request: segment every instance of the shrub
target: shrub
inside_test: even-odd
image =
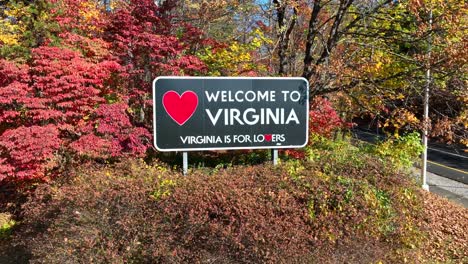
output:
[[[2,60],[0,70],[0,182],[13,181],[18,182],[33,179],[41,180],[45,177],[50,169],[56,166],[61,158],[58,154],[59,148],[67,148],[68,143],[77,139],[81,135],[76,129],[77,124],[95,111],[95,106],[104,102],[105,82],[120,66],[114,62],[106,61],[97,63],[88,61],[79,52],[64,48],[41,46],[31,50],[31,59],[28,64],[18,65]]]
[[[413,166],[417,159],[424,149],[421,143],[421,135],[417,132],[412,132],[400,137],[395,139],[391,138],[380,142],[375,145],[368,148],[369,153],[376,155],[388,164],[392,166],[397,169],[409,170]]]
[[[143,257],[150,258],[152,253],[162,249],[157,244],[165,245],[163,241],[159,242],[159,234],[161,219],[163,215],[157,205],[157,201],[149,195],[155,190],[160,188],[158,178],[165,170],[159,166],[149,166],[140,161],[130,161],[113,167],[88,167],[79,172],[75,178],[68,179],[60,178],[61,184],[57,181],[56,185],[41,185],[35,190],[34,198],[24,206],[24,218],[21,230],[22,239],[17,246],[27,247],[33,256],[32,262],[51,263],[79,262],[96,263],[106,263],[139,262]]]
[[[416,188],[405,175],[386,170],[378,160],[363,157],[366,161],[353,167],[345,163],[335,163],[331,157],[325,155],[318,161],[289,161],[275,167],[269,165],[239,166],[216,170],[217,174],[195,169],[189,176],[183,177],[160,164],[148,165],[140,161],[128,161],[110,166],[85,167],[73,178],[51,185],[40,185],[34,196],[24,207],[24,220],[15,235],[15,242],[32,252],[32,262],[58,263],[65,262],[124,262],[147,263],[214,262],[218,263],[311,262],[374,262],[385,260],[401,262],[405,258],[416,261],[418,241],[422,240],[416,224],[420,212],[417,207],[421,204]],[[324,169],[324,164],[329,164],[330,168]]]
[[[124,103],[115,103],[113,104],[106,104],[100,105],[86,122],[81,123],[78,129],[82,136],[70,145],[71,149],[83,156],[91,158],[99,158],[106,159],[126,156],[130,155],[134,157],[141,157],[145,155],[147,149],[150,145],[151,140],[151,136],[147,129],[142,127],[137,127],[133,125],[127,112],[128,105]]]
[[[336,111],[333,107],[330,101],[325,98],[321,97],[315,97],[310,106],[309,117],[309,129],[310,133],[322,135],[327,137],[331,136],[332,132],[338,128],[342,128],[344,126],[344,122],[341,119]]]
[[[8,237],[11,233],[13,227],[17,224],[15,220],[11,219],[11,215],[9,215],[4,213],[0,213],[0,240]]]
[[[51,125],[45,126],[36,126],[26,127],[22,126],[15,129],[10,129],[0,135],[0,182],[5,179],[12,180],[25,180],[44,177],[47,170],[56,166],[57,162],[55,156],[56,151],[60,148],[61,140],[59,137],[59,132],[55,126]]]
[[[309,119],[309,146],[313,143],[315,138],[318,136],[323,137],[330,138],[333,132],[337,130],[345,127],[345,123],[341,119],[336,111],[328,99],[320,97],[315,97],[310,104]],[[304,158],[306,154],[303,150],[285,150],[285,154],[292,157],[297,158]]]

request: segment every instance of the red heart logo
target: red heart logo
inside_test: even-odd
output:
[[[187,121],[189,120],[194,113],[198,105],[198,98],[197,94],[192,91],[185,91],[181,96],[175,91],[172,90],[167,92],[163,96],[163,105],[166,111],[171,118],[177,123],[181,126]]]
[[[272,139],[272,134],[266,134],[264,135],[265,141],[270,142]]]

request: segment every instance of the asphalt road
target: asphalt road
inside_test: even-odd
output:
[[[435,174],[466,184],[468,184],[468,154],[464,152],[460,149],[455,147],[438,143],[429,142],[428,153],[428,165],[427,170]],[[359,129],[354,129],[353,132],[356,138],[367,142],[374,143],[384,138],[382,135],[380,135]]]

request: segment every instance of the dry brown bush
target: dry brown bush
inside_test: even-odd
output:
[[[415,186],[407,176],[386,170],[377,160],[352,164],[348,161],[330,165],[331,159],[318,162],[288,162],[276,167],[268,165],[240,166],[217,170],[194,170],[186,177],[158,165],[148,166],[140,161],[129,161],[111,166],[85,167],[74,178],[59,184],[38,186],[34,196],[24,207],[24,220],[15,234],[14,242],[30,254],[32,263],[194,263],[332,263],[346,261],[352,263],[373,262],[381,260],[400,261],[406,259],[418,261],[420,256],[418,248],[423,234],[418,229],[416,223],[421,216],[421,201]]]

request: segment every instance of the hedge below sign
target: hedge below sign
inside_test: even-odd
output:
[[[154,117],[154,146],[161,151],[179,151],[202,150],[277,148],[298,148],[307,145],[309,95],[308,82],[303,78],[245,78],[223,77],[158,77],[153,83]]]

